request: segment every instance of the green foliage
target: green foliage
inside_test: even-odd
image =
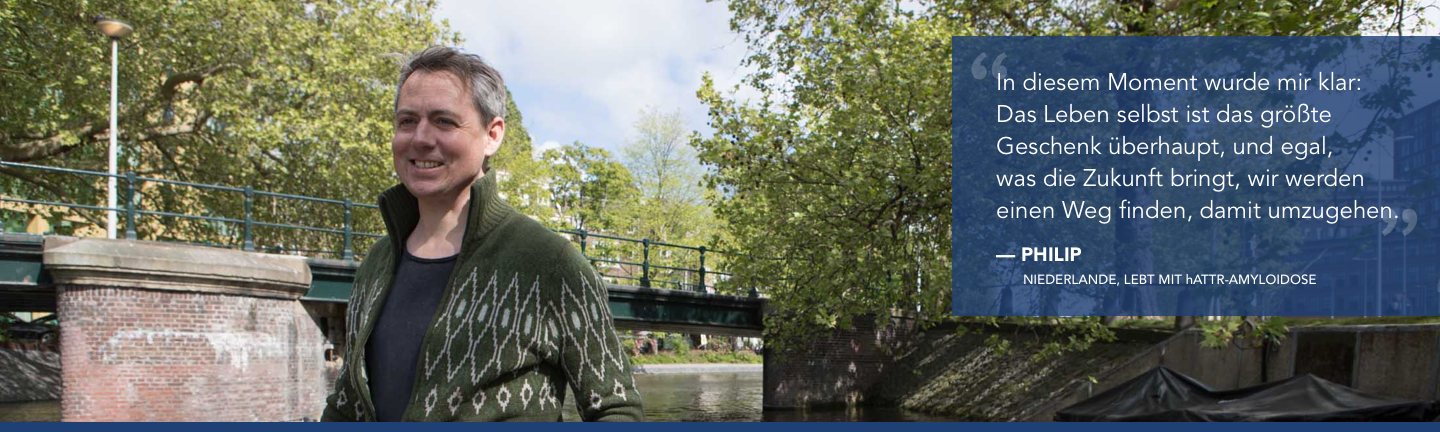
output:
[[[1173,329],[1175,325],[1173,318],[1150,319],[1132,319],[1116,321],[1111,327],[1120,328],[1149,329],[1166,330]]]
[[[733,248],[747,253],[731,262],[736,286],[759,287],[770,296],[775,313],[767,318],[768,340],[780,347],[827,328],[841,327],[861,315],[888,316],[892,308],[911,310],[920,305],[923,320],[948,315],[951,274],[987,274],[984,262],[954,263],[968,268],[951,269],[951,170],[966,175],[966,167],[951,167],[950,36],[974,35],[1345,35],[1389,27],[1391,22],[1414,22],[1421,7],[1393,1],[1350,0],[1319,5],[1238,1],[1178,2],[1093,1],[1065,2],[1014,0],[995,2],[936,0],[905,3],[872,0],[847,2],[731,0],[731,28],[742,35],[752,54],[742,64],[754,70],[742,83],[759,96],[741,101],[738,87],[720,90],[707,75],[697,95],[708,108],[713,135],[693,137],[700,161],[711,169],[706,184],[717,191],[716,213],[727,224]],[[960,222],[955,235],[978,239],[987,235]],[[1047,242],[1061,236],[1095,234],[1040,232]],[[961,163],[993,163],[971,157]],[[963,199],[976,199],[968,191],[958,191]],[[1171,241],[1163,231],[1154,241]]]
[[[524,126],[522,114],[507,90],[506,132],[501,145],[491,161],[492,170],[499,176],[499,190],[508,203],[524,214],[537,220],[553,229],[566,227],[558,226],[555,210],[551,206],[551,194],[545,185],[552,179],[551,166],[543,160],[534,157],[533,145],[530,135]]]
[[[1240,343],[1240,341],[1248,341],[1255,347],[1263,346],[1267,342],[1272,346],[1277,347],[1286,339],[1289,328],[1284,319],[1268,319],[1252,320],[1248,317],[1231,317],[1218,320],[1206,320],[1199,323],[1204,338],[1201,343],[1201,347],[1216,349],[1225,347],[1233,343]]]
[[[998,334],[991,334],[985,342],[985,346],[993,350],[994,350],[996,356],[1002,357],[1007,356],[1011,353],[1011,341]]]
[[[951,317],[946,321],[962,323],[955,327],[955,336],[963,337],[977,330],[971,326],[982,326],[999,328],[1001,323],[1018,325],[1021,331],[1044,331],[1047,337],[1043,338],[1039,349],[1032,357],[1032,361],[1040,361],[1066,353],[1086,350],[1095,343],[1112,342],[1116,340],[1116,335],[1112,329],[1102,324],[1099,319],[1088,317],[990,317]],[[1002,353],[1009,353],[1011,349],[1010,342],[998,334],[992,334],[985,342],[987,346],[998,350]]]
[[[461,45],[460,36],[432,18],[433,2],[424,0],[337,2],[144,0],[136,2],[5,2],[6,22],[26,23],[0,31],[0,73],[4,78],[0,93],[11,102],[0,107],[0,160],[104,171],[108,136],[109,44],[89,22],[101,13],[130,22],[137,30],[120,42],[120,172],[136,171],[139,175],[373,204],[378,192],[396,184],[390,150],[392,110],[399,64],[408,54],[432,45]],[[532,156],[533,145],[512,97],[506,108],[507,134],[491,165],[501,178],[501,191],[517,209],[544,222],[552,222],[547,165]],[[140,188],[139,209],[241,219],[244,215],[242,194],[149,183]],[[0,187],[18,197],[95,205],[104,201],[104,184],[93,178],[3,168]],[[241,225],[143,215],[137,227],[141,238],[239,245],[243,234]],[[339,229],[343,224],[343,206],[257,196],[252,216],[259,221]],[[253,234],[259,248],[339,251],[341,235],[258,226]],[[383,233],[383,224],[377,211],[357,208],[351,212],[356,232]],[[99,226],[104,214],[92,211],[37,211],[57,225],[58,219],[78,217]],[[357,238],[353,250],[362,254],[372,240]],[[23,222],[17,217],[6,217],[6,228]]]
[[[1283,320],[1271,319],[1264,319],[1256,326],[1254,334],[1256,339],[1255,343],[1257,347],[1263,343],[1268,342],[1273,346],[1279,346],[1287,336],[1289,328]]]
[[[634,135],[622,149],[626,166],[634,173],[638,188],[646,201],[656,201],[662,204],[683,204],[698,205],[702,202],[694,150],[688,145],[683,118],[679,111],[663,112],[655,108],[649,108],[641,111],[635,125]],[[666,228],[675,229],[672,225],[656,227],[657,233]],[[671,225],[679,221],[663,220]]]
[[[631,139],[622,148],[623,164],[633,176],[633,190],[637,191],[634,199],[626,202],[632,206],[623,216],[624,220],[619,230],[628,236],[688,246],[708,245],[712,247],[725,231],[722,223],[716,219],[706,201],[706,191],[700,187],[700,167],[685,131],[684,121],[679,111],[665,112],[655,108],[641,110]],[[652,247],[650,258],[651,264],[669,267],[696,268],[699,264],[699,251],[667,247]],[[691,272],[651,268],[652,279],[680,281],[690,284],[699,284],[698,275]],[[726,256],[714,253],[706,253],[706,267],[711,270],[721,266]],[[631,248],[629,256],[638,262],[643,252],[640,248]],[[666,288],[689,288],[667,284],[655,286]]]
[[[5,25],[0,32],[0,93],[8,102],[0,106],[0,160],[104,171],[108,134],[110,44],[90,23],[100,13],[130,22],[136,31],[119,43],[119,171],[173,179],[373,203],[376,193],[394,183],[389,146],[398,56],[435,44],[458,45],[459,35],[432,20],[430,1],[309,2],[210,0],[189,1],[147,0],[122,2],[66,0],[41,2],[4,0]],[[0,187],[16,197],[91,204],[103,203],[103,181],[6,168]],[[150,184],[141,189],[141,208],[210,216],[243,218],[241,194]],[[239,225],[147,216],[140,220],[141,237],[239,244]],[[329,227],[341,227],[342,207],[280,199],[257,199],[253,211],[259,220]],[[339,249],[339,235],[259,228],[255,238],[291,248]],[[361,231],[380,232],[382,223],[373,211],[355,210],[355,223]],[[103,216],[100,212],[72,213],[97,224]]]
[[[687,356],[691,351],[690,341],[683,334],[675,333],[670,333],[665,336],[665,348],[670,350],[675,354],[681,356]]]
[[[1225,319],[1227,320],[1207,321],[1200,322],[1200,327],[1204,337],[1201,343],[1201,347],[1216,349],[1225,347],[1231,343],[1240,328],[1240,321]]]
[[[758,288],[769,295],[777,313],[767,317],[768,340],[801,340],[811,332],[846,325],[859,315],[888,316],[891,308],[912,310],[919,304],[930,318],[946,315],[950,281],[949,36],[971,33],[958,22],[871,2],[772,2],[732,1],[732,28],[742,33],[753,53],[744,64],[757,70],[744,83],[759,93],[759,100],[742,101],[717,89],[708,76],[697,95],[708,108],[714,135],[693,139],[701,161],[711,169],[706,184],[720,191],[715,212],[726,222],[735,249],[746,253],[733,259],[734,285]]]
[[[591,233],[691,246],[707,245],[721,232],[698,186],[697,165],[683,135],[683,121],[678,114],[648,110],[641,113],[633,139],[622,148],[624,159],[617,159],[607,151],[577,142],[547,151],[538,159],[548,175],[547,192],[554,228],[574,229],[582,228]],[[666,269],[660,267],[696,268],[700,265],[698,251],[653,244],[650,251],[651,277],[656,288],[691,288],[700,282],[695,272]],[[644,260],[645,252],[642,244],[588,236],[585,250],[588,256],[638,263]],[[643,272],[638,266],[603,264],[602,270],[610,274],[639,278]],[[706,268],[713,272],[723,261],[723,255],[709,253],[706,257]]]
[[[634,177],[626,167],[615,159],[604,149],[591,147],[579,142],[556,149],[548,149],[541,158],[551,169],[550,193],[552,206],[557,214],[562,215],[565,227],[570,228],[582,227],[588,230],[606,233],[625,232],[628,216],[635,207],[639,194]]]
[[[21,321],[10,312],[0,312],[0,343],[2,343],[10,341],[11,337],[9,333],[9,328],[15,323]]]

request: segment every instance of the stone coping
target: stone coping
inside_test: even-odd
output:
[[[93,286],[236,295],[288,299],[299,299],[310,287],[312,275],[304,257],[266,254],[207,247],[148,241],[47,236],[44,241],[42,262],[57,286]]]
[[[1435,332],[1440,331],[1440,324],[1432,323],[1416,323],[1414,324],[1370,324],[1336,325],[1296,326],[1289,326],[1290,332]]]
[[[703,363],[699,364],[654,364],[632,365],[632,373],[639,374],[661,375],[672,374],[694,374],[717,373],[763,373],[763,364],[758,363],[748,364],[716,363]]]

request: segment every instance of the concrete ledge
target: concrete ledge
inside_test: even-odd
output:
[[[311,274],[305,258],[145,241],[47,236],[44,241],[43,264],[56,285],[79,285],[238,295],[267,298],[298,299],[308,290],[311,283]]]
[[[1414,332],[1435,333],[1440,332],[1440,324],[1427,323],[1425,324],[1378,324],[1356,325],[1333,325],[1311,326],[1301,326],[1289,327],[1295,333],[1311,332]]]
[[[632,372],[636,374],[692,374],[715,373],[763,373],[763,364],[649,364],[647,365],[632,365]]]

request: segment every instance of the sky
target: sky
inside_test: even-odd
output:
[[[441,0],[435,13],[436,20],[448,20],[450,27],[465,38],[464,50],[481,55],[501,71],[523,116],[537,151],[577,141],[609,150],[618,158],[620,149],[633,135],[633,125],[642,108],[652,107],[668,111],[681,110],[689,129],[709,133],[705,109],[695,97],[703,73],[710,72],[720,89],[730,89],[747,72],[739,66],[747,50],[742,38],[729,30],[730,13],[725,3],[696,0],[554,1],[475,1]],[[1440,20],[1440,8],[1431,8],[1425,13],[1431,24],[1423,34],[1434,34]],[[743,89],[739,96],[742,100],[755,93]]]
[[[705,72],[711,73],[720,88],[728,89],[744,77],[739,65],[747,49],[741,37],[729,31],[727,4],[690,0],[568,1],[492,2],[441,0],[435,13],[436,20],[443,19],[466,40],[462,48],[483,57],[500,71],[512,93],[537,151],[577,141],[611,151],[618,158],[621,146],[632,136],[633,126],[641,110],[647,107],[682,112],[688,129],[708,133],[706,112],[695,96]]]

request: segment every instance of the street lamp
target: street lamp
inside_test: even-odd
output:
[[[1409,299],[1408,292],[1408,237],[1409,231],[1402,231],[1402,288],[1404,297],[1402,300],[1402,315],[1406,315],[1409,313],[1404,304]],[[1396,155],[1400,155],[1400,149],[1397,143],[1401,141],[1414,140],[1416,137],[1409,135],[1397,136],[1392,139],[1392,152]],[[1407,172],[1406,181],[1410,178]],[[1414,212],[1413,210],[1408,209],[1405,211]],[[1407,197],[1408,195],[1408,185],[1407,187]],[[1416,218],[1417,223],[1419,218]]]
[[[1352,257],[1353,260],[1362,262],[1362,275],[1361,279],[1362,283],[1362,291],[1360,296],[1362,300],[1362,305],[1361,312],[1364,317],[1370,318],[1368,306],[1368,262],[1373,261],[1378,261],[1378,252],[1376,257],[1369,258],[1357,257]]]
[[[94,24],[101,33],[110,38],[112,45],[112,53],[110,115],[108,162],[107,193],[107,238],[116,239],[117,214],[116,209],[117,142],[118,130],[117,117],[118,95],[118,40],[132,33],[133,27],[124,22],[100,15],[95,18]]]
[[[1384,317],[1383,304],[1383,232],[1382,234],[1384,222],[1380,220],[1376,227],[1377,241],[1376,257],[1377,263],[1377,317]],[[1383,207],[1383,202],[1384,180],[1380,180],[1377,185],[1377,207]]]

